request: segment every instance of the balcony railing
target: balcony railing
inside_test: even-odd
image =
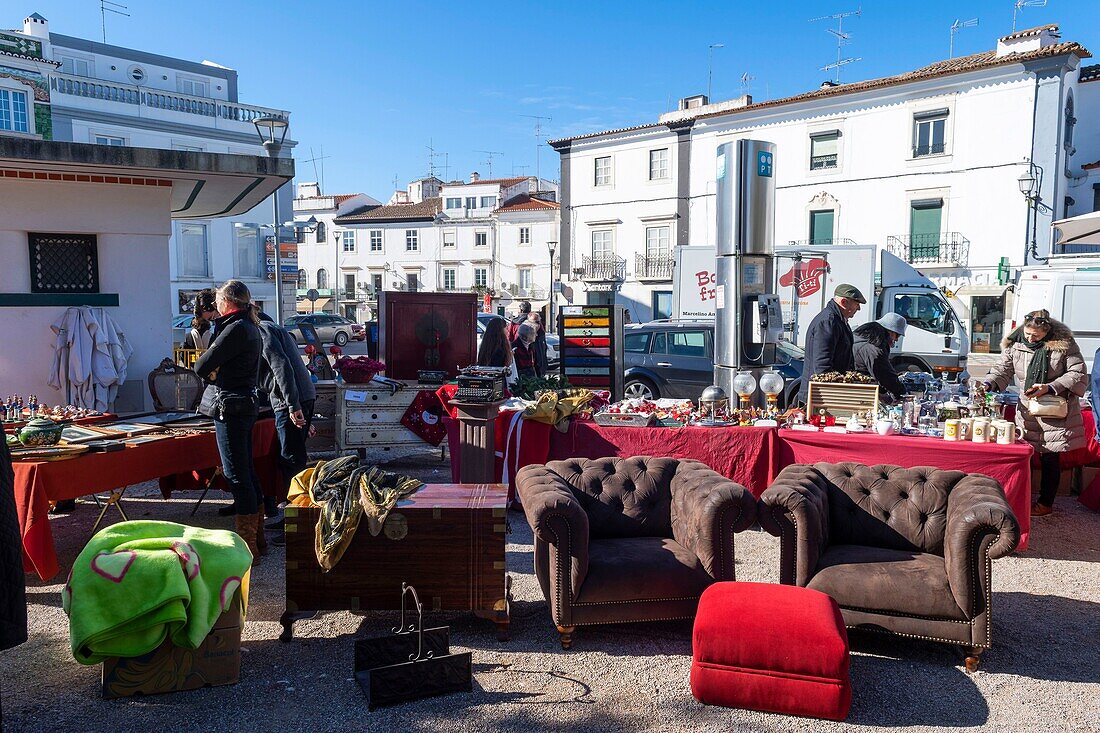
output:
[[[789,240],[787,245],[794,246],[820,246],[843,245],[853,245],[857,244],[854,239],[846,238],[816,238],[818,239]]]
[[[811,156],[810,161],[810,170],[817,170],[828,169],[837,167],[837,153],[824,155]]]
[[[970,241],[959,232],[946,232],[938,234],[929,234],[890,236],[887,240],[887,248],[889,252],[911,264],[937,265],[959,267],[967,267]]]
[[[668,280],[672,279],[674,264],[674,258],[670,255],[649,255],[637,253],[635,263],[635,274],[639,279]]]
[[[286,111],[184,94],[73,75],[53,74],[50,80],[51,90],[56,93],[115,102],[227,120],[249,123],[260,117],[272,116],[287,120],[290,113]]]
[[[625,275],[626,259],[613,255],[603,255],[594,257],[582,256],[582,271],[581,278],[586,281],[599,282],[609,282],[624,281]]]

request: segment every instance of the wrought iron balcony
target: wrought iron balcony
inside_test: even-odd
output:
[[[583,273],[581,275],[582,280],[592,282],[622,282],[625,278],[626,259],[613,255],[603,255],[595,257],[582,256]]]
[[[936,265],[950,267],[965,267],[968,263],[970,241],[959,232],[947,232],[938,234],[929,234],[890,236],[887,240],[887,248],[890,253],[911,264]]]
[[[636,253],[635,276],[640,279],[661,280],[671,280],[673,275],[674,260],[671,254],[649,256],[648,254]]]

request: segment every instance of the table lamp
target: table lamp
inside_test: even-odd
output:
[[[760,380],[760,388],[766,394],[767,410],[768,414],[774,414],[778,412],[778,398],[785,385],[783,377],[778,373],[772,370],[767,370],[762,373]]]
[[[756,392],[757,384],[755,377],[749,372],[745,371],[741,371],[736,374],[733,381],[733,387],[740,399],[740,409],[748,409],[752,396]]]

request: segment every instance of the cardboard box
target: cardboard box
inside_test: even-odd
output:
[[[169,638],[154,651],[140,657],[126,658],[111,658],[104,661],[102,669],[102,696],[108,699],[137,695],[159,694],[238,683],[240,668],[241,634],[243,623],[239,591],[230,609],[220,616],[211,632],[197,649],[188,649],[175,646]]]

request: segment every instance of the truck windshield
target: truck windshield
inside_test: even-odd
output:
[[[904,317],[909,325],[938,334],[950,335],[954,330],[949,307],[937,294],[909,294],[896,294],[894,300],[893,311]]]

